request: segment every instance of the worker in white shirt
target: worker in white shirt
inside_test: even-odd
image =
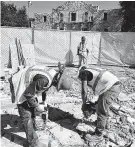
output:
[[[81,38],[81,42],[79,44],[77,48],[77,54],[79,58],[79,67],[83,65],[87,65],[87,60],[89,52],[89,51],[87,47],[86,39],[83,35]]]
[[[110,72],[109,71],[97,68],[87,68],[86,66],[82,66],[79,70],[79,74],[78,78],[81,80],[82,94],[82,98],[83,102],[82,106],[82,110],[85,116],[88,117],[89,112],[88,108],[89,104],[87,104],[87,101],[88,87],[91,88],[96,96],[99,96],[97,103],[97,123],[95,132],[92,134],[89,133],[85,135],[85,139],[88,141],[93,142],[91,141],[97,142],[95,141],[100,141],[100,138],[101,140],[103,136],[103,132],[105,129],[107,124],[107,120],[109,116],[110,107],[113,100],[117,98],[118,97],[121,90],[120,86],[120,82],[117,77]]]
[[[17,104],[19,113],[21,118],[22,123],[24,127],[24,130],[26,134],[27,140],[29,144],[30,147],[42,147],[36,133],[34,125],[34,117],[35,119],[37,113],[43,113],[45,110],[45,108],[43,104],[40,105],[38,101],[37,95],[40,93],[46,97],[46,94],[42,94],[43,93],[45,93],[51,86],[55,86],[57,90],[57,91],[62,90],[69,90],[71,86],[71,78],[68,76],[66,71],[65,68],[62,68],[62,65],[59,65],[57,71],[53,69],[46,70],[43,65],[42,68],[38,66],[25,67],[25,68],[13,75],[12,80],[16,82],[13,82],[13,86],[17,84],[16,88],[14,87],[15,93],[14,91],[15,101],[13,101]]]

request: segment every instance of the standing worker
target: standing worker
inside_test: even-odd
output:
[[[87,59],[89,51],[87,48],[86,38],[83,36],[81,38],[81,42],[79,44],[77,48],[77,54],[79,58],[79,67],[83,65],[87,65]]]
[[[97,103],[97,125],[94,133],[93,134],[89,134],[89,133],[85,135],[85,139],[89,142],[92,142],[101,141],[99,140],[103,138],[103,132],[107,126],[107,120],[109,116],[109,112],[112,101],[118,97],[121,90],[120,87],[120,83],[117,77],[108,71],[107,70],[92,68],[87,68],[86,66],[82,66],[79,71],[79,76],[77,77],[81,80],[82,88],[82,98],[83,102],[82,106],[82,110],[85,116],[88,117],[89,116],[86,116],[88,113],[90,108],[87,107],[89,106],[87,103],[87,88],[90,87],[92,88],[93,92],[96,96],[99,96]]]
[[[23,125],[27,140],[29,144],[29,147],[42,147],[41,143],[40,143],[34,127],[34,120],[36,116],[37,113],[41,114],[42,113],[46,110],[45,109],[44,105],[40,105],[36,96],[36,94],[43,93],[43,97],[45,95],[46,98],[46,94],[45,93],[52,85],[56,87],[57,91],[62,90],[69,90],[71,86],[71,78],[67,75],[66,70],[65,71],[61,64],[57,71],[53,69],[46,70],[45,67],[33,66],[24,68],[12,76],[12,80],[14,88],[14,97],[15,95],[14,102],[17,104],[19,113],[21,118],[21,121]]]

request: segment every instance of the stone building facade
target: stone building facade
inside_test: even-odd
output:
[[[45,13],[43,14],[35,14],[35,21],[31,22],[33,23],[31,24],[35,26],[35,28],[50,29],[65,30],[84,31],[98,31],[102,32],[107,31],[114,31],[116,32],[121,30],[121,20],[122,20],[119,14],[120,9],[104,10],[99,10],[99,7],[97,6],[93,6],[93,5],[83,1],[67,1],[69,2],[65,2],[64,5],[60,6],[55,9],[52,9],[52,13],[50,14]]]
[[[45,13],[39,14],[41,13],[35,13],[34,15],[34,19],[31,23],[32,28],[34,26],[36,28],[38,28],[48,30],[52,28],[52,24],[51,26],[52,23],[51,18],[51,14]]]
[[[93,26],[91,30],[92,31],[108,32],[119,32],[121,31],[122,21],[122,15],[121,17],[120,12],[122,10],[118,9],[112,9],[110,10],[99,10],[96,16],[94,17],[93,22]]]
[[[85,3],[87,2],[74,1],[70,1],[72,2],[67,2],[63,5],[58,7],[58,8],[52,10],[52,14],[53,22],[52,29],[69,30],[83,30],[87,31],[91,30],[93,23],[93,19],[95,15],[98,11],[98,6],[93,6],[90,4]]]

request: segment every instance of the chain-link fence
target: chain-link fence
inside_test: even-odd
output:
[[[34,41],[36,58],[36,62],[42,64],[42,63],[45,64],[55,64],[59,62],[57,61],[60,61],[67,64],[78,64],[77,47],[80,41],[82,36],[85,36],[87,40],[87,46],[89,50],[90,53],[88,59],[88,63],[91,64],[96,64],[98,59],[99,49],[100,37],[100,33],[81,32],[65,31],[51,31],[35,30],[34,33]]]
[[[33,44],[33,46],[35,54],[35,58],[36,64],[52,64],[50,65],[57,64],[60,60],[62,63],[78,65],[77,47],[80,41],[82,36],[85,36],[87,40],[87,46],[89,50],[88,63],[89,64],[98,64],[96,63],[111,65],[135,65],[135,33],[129,32],[131,33],[124,33],[116,32],[112,33],[106,32],[100,33],[102,32],[95,32],[73,31],[60,31],[54,30],[46,31],[41,29],[25,28],[10,28],[2,27],[1,30],[1,69],[2,69],[8,65],[9,61],[9,47],[10,45],[15,43],[15,38],[19,39],[22,45],[27,44]],[[32,57],[32,54],[28,55]],[[29,50],[29,48],[25,49]],[[13,58],[15,57],[10,57]]]
[[[12,28],[2,27],[1,30],[1,66],[3,67],[7,67],[9,60],[9,47],[11,44],[15,44],[15,38],[16,38],[20,39],[22,44],[31,44],[32,38],[32,30],[29,28]]]
[[[114,32],[108,33],[110,32],[103,32],[101,35],[101,46],[100,60],[101,64],[113,65],[112,64],[124,66],[123,65],[135,66],[135,33],[133,32]]]
[[[67,55],[69,51],[70,47],[70,32],[55,31],[51,31],[35,30],[34,33],[34,44],[35,48],[36,62],[38,64],[54,64],[58,63],[58,61],[64,62],[68,62],[68,55]]]

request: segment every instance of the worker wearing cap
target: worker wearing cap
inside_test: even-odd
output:
[[[89,51],[87,47],[86,39],[83,35],[81,38],[81,42],[79,44],[77,48],[77,54],[79,58],[79,67],[83,65],[87,65],[87,59]]]
[[[109,71],[98,68],[88,68],[85,66],[81,66],[79,72],[79,77],[77,77],[81,80],[82,88],[82,99],[83,101],[82,110],[85,116],[86,115],[87,115],[88,108],[87,105],[87,88],[90,87],[92,88],[93,92],[96,96],[99,96],[97,103],[97,124],[95,132],[92,134],[86,134],[85,139],[88,141],[100,141],[101,138],[102,140],[103,131],[104,131],[107,124],[107,119],[109,116],[109,109],[112,102],[115,98],[117,98],[121,90],[120,87],[120,83],[117,77],[110,72]]]
[[[44,105],[40,105],[38,102],[38,99],[36,98],[36,94],[43,93],[47,91],[52,85],[56,87],[57,91],[62,90],[69,90],[69,89],[71,86],[71,81],[63,67],[63,70],[61,65],[60,65],[58,70],[51,69],[47,70],[43,67],[42,68],[38,66],[27,67],[23,69],[19,72],[15,74],[14,74],[12,78],[16,80],[16,84],[17,82],[19,83],[17,87],[15,89],[15,102],[17,103],[18,109],[24,129],[27,139],[28,142],[30,147],[41,147],[41,145],[38,139],[36,132],[35,132],[33,120],[34,120],[36,113],[41,113],[45,111]],[[19,78],[18,79],[18,80],[15,79]]]

